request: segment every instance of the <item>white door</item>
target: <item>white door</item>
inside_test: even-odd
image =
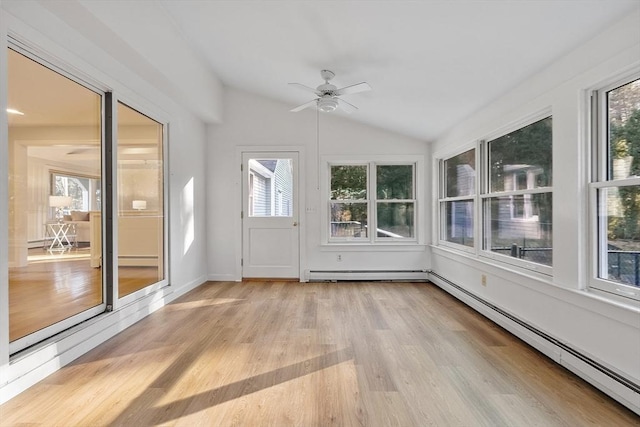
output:
[[[243,247],[242,274],[243,278],[299,278],[299,256],[298,197],[298,152],[244,152],[242,158],[243,164],[242,171],[243,205],[242,209],[243,235]]]

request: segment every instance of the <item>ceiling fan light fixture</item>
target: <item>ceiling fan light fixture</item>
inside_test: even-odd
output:
[[[320,111],[325,112],[331,112],[335,110],[338,106],[338,104],[337,100],[330,98],[322,98],[318,100],[317,107]]]

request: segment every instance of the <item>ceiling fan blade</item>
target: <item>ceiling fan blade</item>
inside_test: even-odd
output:
[[[289,85],[295,86],[306,91],[311,92],[319,96],[321,95],[321,93],[317,91],[317,89],[298,83],[289,83]]]
[[[290,112],[297,112],[312,106],[316,104],[318,100],[319,99],[315,99],[308,102],[298,106],[290,110]]]
[[[354,105],[342,99],[338,99],[339,104],[342,109],[347,113],[350,113],[355,111],[359,109]]]
[[[371,90],[372,89],[369,84],[365,82],[361,82],[356,84],[344,87],[336,90],[336,95],[352,94]]]

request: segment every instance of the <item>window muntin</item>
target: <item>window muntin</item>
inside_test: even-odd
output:
[[[594,220],[596,270],[592,287],[622,296],[640,300],[640,79],[636,76],[595,92],[593,97],[597,100],[593,113],[594,120],[602,133],[594,135],[594,154],[598,161],[594,174],[592,197],[596,214]]]
[[[475,243],[475,229],[474,225],[476,188],[476,149],[474,148],[444,160],[440,162],[441,189],[440,204],[440,239],[445,242],[457,244],[473,248]]]
[[[329,242],[348,241],[375,242],[401,240],[416,240],[415,221],[416,210],[415,187],[415,163],[391,164],[379,164],[374,161],[364,164],[330,164],[330,196],[329,205],[330,215]]]
[[[552,232],[552,117],[547,117],[500,137],[486,142],[488,176],[487,191],[483,196],[483,250],[497,254],[506,255],[516,259],[552,267],[553,250]]]

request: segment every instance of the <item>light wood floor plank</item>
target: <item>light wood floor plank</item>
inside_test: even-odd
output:
[[[208,283],[159,310],[0,407],[0,426],[93,426],[112,425],[135,426],[409,426],[639,426],[640,418],[435,286],[427,283],[321,283],[267,282],[253,281],[241,283]]]

